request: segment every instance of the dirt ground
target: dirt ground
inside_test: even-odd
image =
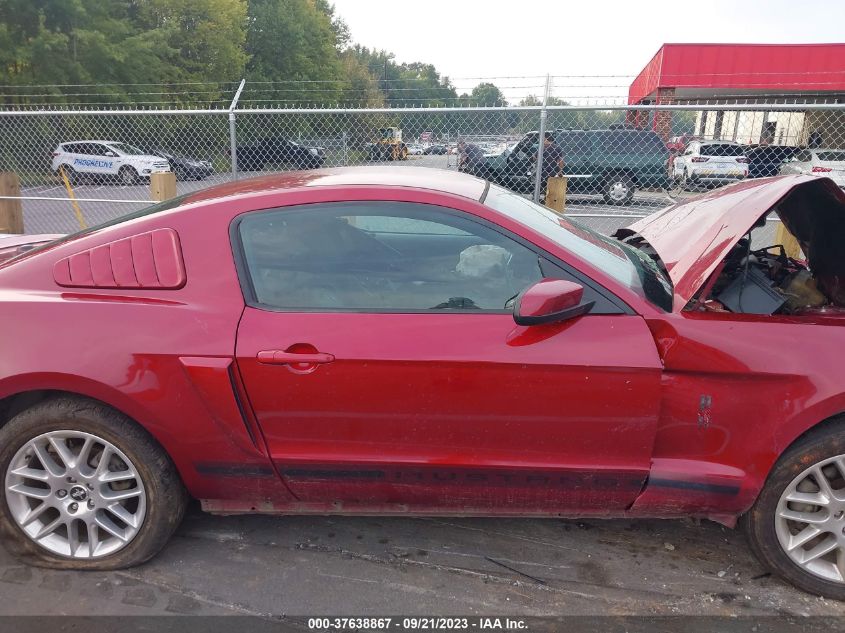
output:
[[[142,567],[109,573],[56,571],[24,567],[4,551],[0,551],[0,615],[123,615],[222,614],[266,616],[415,614],[510,615],[845,615],[845,604],[810,596],[768,575],[748,550],[742,534],[708,522],[641,520],[584,521],[556,520],[302,517],[213,517],[193,509],[173,540],[157,558]]]

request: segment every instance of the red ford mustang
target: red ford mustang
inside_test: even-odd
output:
[[[69,568],[108,569],[138,564],[158,553],[179,523],[189,494],[213,513],[484,515],[595,517],[706,517],[732,526],[741,518],[756,553],[773,571],[810,592],[845,599],[845,257],[845,197],[831,180],[794,176],[744,182],[658,212],[608,239],[499,187],[453,172],[408,168],[357,168],[278,175],[221,186],[171,200],[115,222],[52,242],[0,264],[0,473],[0,529],[5,545],[30,563]],[[802,244],[806,262],[760,242],[767,217],[781,219]]]

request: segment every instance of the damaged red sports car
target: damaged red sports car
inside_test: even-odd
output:
[[[36,247],[0,264],[0,473],[0,533],[6,546],[30,563],[68,568],[107,569],[139,564],[159,552],[180,522],[189,495],[213,513],[473,515],[596,517],[705,517],[729,525],[742,522],[757,555],[778,575],[813,593],[845,599],[845,195],[829,179],[793,176],[747,181],[665,209],[608,239],[488,182],[454,172],[388,167],[298,172],[233,183],[182,196],[111,223]],[[762,243],[767,221],[780,218],[797,238],[808,259],[793,259],[776,245]]]

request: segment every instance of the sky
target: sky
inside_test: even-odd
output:
[[[434,64],[443,75],[449,76],[460,92],[468,91],[480,81],[478,77],[497,77],[508,99],[520,99],[526,94],[541,94],[546,74],[555,75],[553,94],[563,97],[581,97],[580,101],[613,101],[626,95],[631,79],[645,66],[663,43],[825,43],[845,41],[845,0],[693,0],[679,1],[629,0],[584,0],[577,2],[562,0],[333,0],[337,14],[347,22],[354,41],[370,48],[385,49],[394,53],[398,62],[422,61]]]

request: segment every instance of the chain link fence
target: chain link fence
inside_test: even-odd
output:
[[[560,174],[567,176],[566,213],[607,234],[676,201],[738,180],[798,172],[830,176],[845,187],[845,104],[828,103],[684,104],[641,106],[533,106],[348,109],[237,109],[235,102],[229,110],[37,110],[0,112],[0,171],[14,171],[20,176],[26,233],[64,233],[80,228],[59,169],[68,177],[86,222],[92,226],[150,204],[149,174],[156,170],[175,171],[178,195],[232,180],[284,170],[379,164],[401,169],[410,166],[468,171],[542,202],[547,177]]]

